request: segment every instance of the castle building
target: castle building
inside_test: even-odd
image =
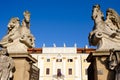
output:
[[[38,61],[35,65],[40,69],[39,72],[39,80],[87,80],[88,78],[87,73],[87,69],[89,65],[89,64],[86,60],[86,59],[88,55],[88,53],[95,51],[95,49],[85,48],[69,47],[63,46],[65,47],[59,47],[53,46],[55,47],[48,47],[38,48],[34,48],[28,49],[28,52],[33,55],[32,56],[38,60]]]

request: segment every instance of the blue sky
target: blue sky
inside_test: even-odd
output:
[[[53,46],[53,42],[54,43],[59,47],[62,47],[65,42],[66,44],[66,46],[70,47],[74,46],[74,43],[76,43],[78,47],[84,47],[85,45],[89,45],[88,40],[88,35],[90,31],[91,31],[94,24],[93,25],[93,20],[91,19],[92,11],[92,6],[96,4],[100,4],[102,12],[106,15],[106,11],[108,8],[112,8],[115,9],[120,15],[120,0],[79,0],[1,0],[0,3],[0,12],[1,10],[0,17],[0,40],[7,32],[7,25],[11,17],[19,17],[20,21],[22,21],[23,17],[23,12],[28,9],[31,14],[31,25],[30,30],[31,28],[31,33],[35,36],[36,40],[35,41],[36,47],[37,47],[41,48],[44,43],[49,47]]]

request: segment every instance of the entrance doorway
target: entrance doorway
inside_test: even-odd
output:
[[[62,76],[61,71],[61,69],[57,69],[57,77],[61,77]]]

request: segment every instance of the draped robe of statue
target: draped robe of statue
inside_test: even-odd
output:
[[[120,80],[120,51],[112,49],[110,51],[109,63],[108,67],[109,65],[109,69],[115,71],[115,79],[113,80]]]
[[[13,76],[13,70],[15,66],[14,63],[13,59],[7,55],[7,49],[2,48],[4,49],[0,50],[0,80],[10,80]]]

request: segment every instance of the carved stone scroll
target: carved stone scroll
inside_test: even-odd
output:
[[[117,50],[119,50],[120,48],[120,17],[116,11],[112,9],[109,8],[106,12],[106,20],[103,19],[105,19],[101,10],[100,11],[100,6],[98,5],[94,5],[96,6],[93,6],[92,14],[92,18],[94,21],[94,26],[92,31],[90,32],[89,37],[89,41],[90,45],[97,46],[97,50],[108,50],[113,48]]]

